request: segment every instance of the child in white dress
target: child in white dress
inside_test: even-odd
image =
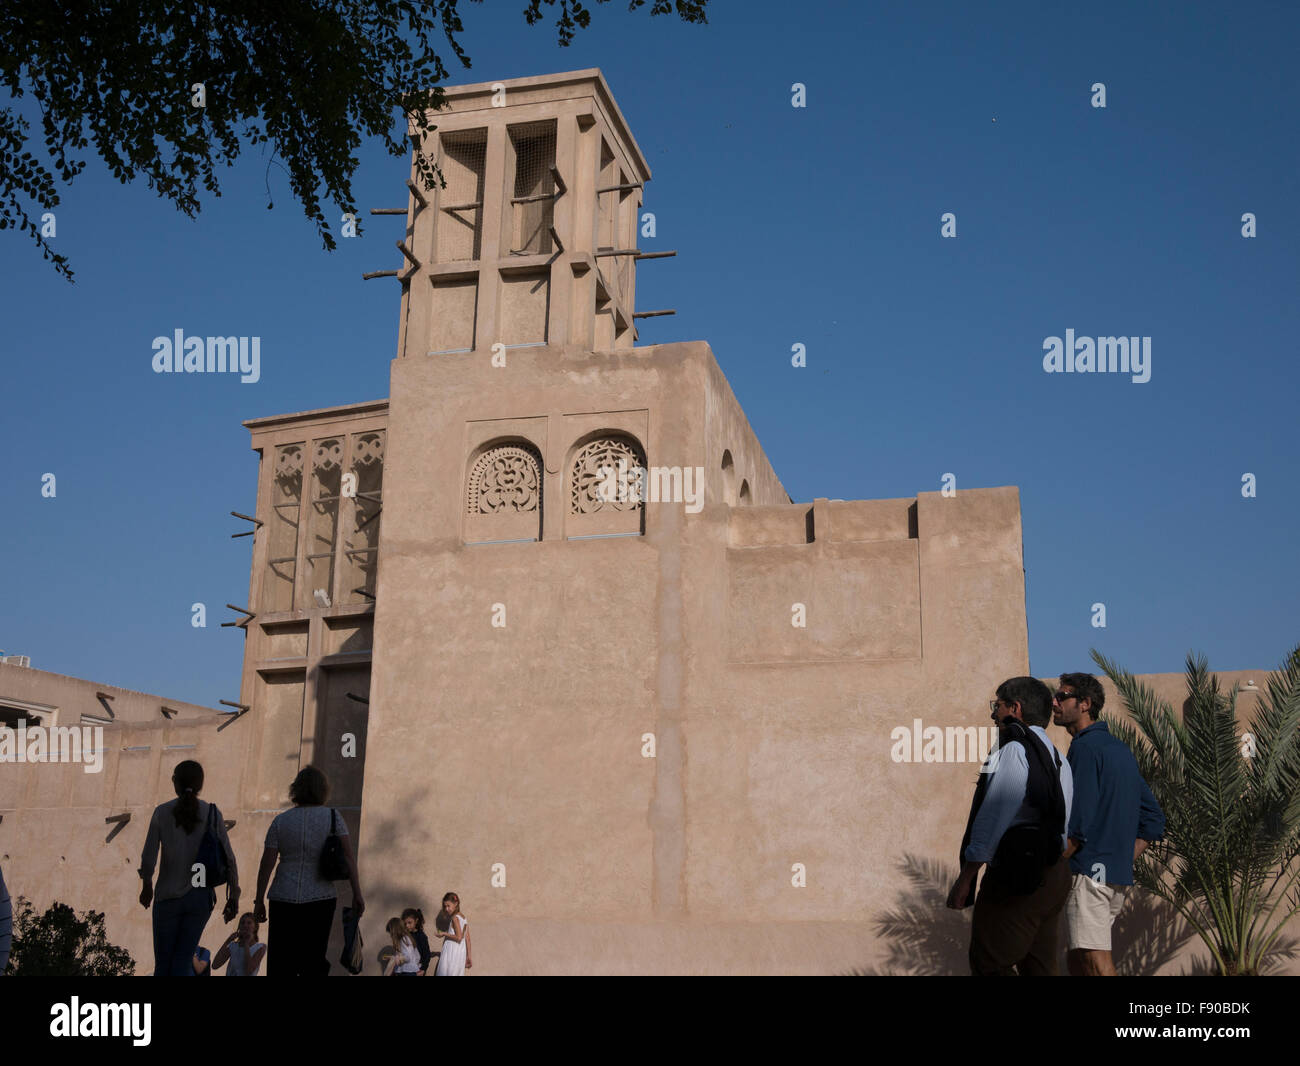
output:
[[[443,897],[443,912],[439,917],[438,928],[434,934],[444,942],[435,972],[435,976],[464,976],[466,968],[472,968],[472,953],[469,936],[467,919],[460,913],[459,897],[451,891]],[[446,929],[441,928],[445,923]]]

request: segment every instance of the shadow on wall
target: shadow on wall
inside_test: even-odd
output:
[[[1292,936],[1280,936],[1261,965],[1260,976],[1285,976],[1291,972],[1286,968],[1286,964],[1300,956],[1300,939]],[[1177,976],[1218,976],[1218,971],[1210,957],[1202,955],[1194,958],[1178,972]],[[1121,967],[1121,974],[1128,975]]]
[[[360,922],[364,963],[361,975],[381,974],[393,948],[385,924],[407,907],[419,907],[425,915],[426,930],[431,929],[445,891],[456,886],[424,882],[424,868],[412,875],[391,858],[417,850],[435,857],[427,863],[436,870],[437,834],[397,818],[367,821],[365,838],[360,837],[359,824],[367,767],[370,664],[337,664],[323,670],[317,689],[318,705],[312,763],[325,772],[331,783],[330,804],[346,809],[349,831],[361,857],[360,884],[368,907]],[[351,890],[346,882],[339,882],[327,956],[333,976],[347,973],[339,961],[343,946],[342,909],[352,903]],[[403,811],[422,810],[432,790],[426,786],[407,791],[397,809]],[[268,964],[274,969],[274,930],[268,932]],[[410,837],[420,838],[421,849],[412,849]],[[431,945],[435,950],[441,945],[430,935]]]
[[[881,966],[851,971],[852,976],[967,976],[971,910],[953,911],[944,906],[957,871],[951,864],[906,853],[898,864],[905,884],[895,905],[876,920],[877,933],[887,946],[887,957]],[[1152,975],[1168,964],[1196,937],[1183,919],[1164,901],[1137,887],[1133,888],[1112,930],[1116,967],[1121,976]],[[1268,969],[1276,969],[1296,955],[1300,940],[1284,938],[1270,956]],[[1211,961],[1202,955],[1194,956],[1180,972],[1180,976],[1208,975],[1216,972]],[[1067,973],[1064,955],[1065,937],[1062,927],[1060,973]]]
[[[1160,968],[1168,964],[1192,941],[1200,942],[1193,931],[1168,903],[1135,885],[1129,889],[1122,908],[1112,928],[1113,957],[1118,976],[1143,976],[1155,974]],[[1197,954],[1187,961],[1182,975],[1213,972],[1211,961]],[[1062,973],[1067,972],[1062,958]]]
[[[887,956],[882,966],[852,971],[852,975],[964,976],[969,974],[968,953],[970,934],[970,910],[957,911],[946,909],[945,902],[957,872],[948,864],[905,853],[898,866],[908,887],[899,893],[898,903],[876,920],[876,931],[887,947]]]
[[[431,930],[445,889],[431,885],[408,889],[394,887],[394,869],[373,860],[374,856],[398,854],[400,840],[410,835],[412,826],[397,819],[386,819],[368,824],[368,835],[360,844],[365,859],[360,868],[361,887],[368,906],[359,924],[364,942],[364,965],[360,976],[380,975],[394,950],[385,928],[390,918],[399,916],[406,907],[419,907],[424,913],[426,930]],[[351,903],[351,891],[345,882],[338,882],[338,905],[333,922],[328,954],[331,976],[347,976],[339,961],[343,945],[341,918],[342,908]],[[410,805],[419,804],[430,792],[425,788],[411,793],[407,798]],[[436,959],[439,943],[430,935]]]

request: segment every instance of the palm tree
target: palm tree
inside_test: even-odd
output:
[[[1203,656],[1188,655],[1186,670],[1188,695],[1181,718],[1149,688],[1093,648],[1091,657],[1116,686],[1136,727],[1107,715],[1109,730],[1129,747],[1166,816],[1165,842],[1149,847],[1135,866],[1136,882],[1172,905],[1207,946],[1220,975],[1257,975],[1280,955],[1293,955],[1293,944],[1281,935],[1285,924],[1300,911],[1300,698],[1300,649],[1298,645],[1260,693],[1259,707],[1247,731],[1239,731],[1236,713],[1239,684],[1224,693]]]

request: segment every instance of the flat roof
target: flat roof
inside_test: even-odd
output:
[[[265,428],[278,424],[350,415],[360,415],[386,411],[389,405],[388,398],[384,399],[291,413],[278,414],[245,420],[240,424],[251,430]]]
[[[441,86],[444,97],[450,102],[477,95],[491,96],[497,86],[518,90],[557,85],[591,83],[595,86],[597,98],[608,111],[616,132],[632,155],[634,161],[644,172],[644,182],[651,179],[650,167],[614,97],[612,92],[599,67],[580,70],[467,84]],[[443,112],[435,110],[431,114],[435,116]]]

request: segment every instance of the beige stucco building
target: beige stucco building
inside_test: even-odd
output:
[[[133,694],[16,666],[0,666],[0,708],[68,725],[110,702],[102,773],[59,764],[0,768],[0,851],[12,892],[108,911],[110,933],[149,971],[150,929],[134,873],[150,807],[171,796],[167,777],[180,758],[199,758],[237,846],[249,907],[262,838],[300,764],[324,767],[360,849],[368,942],[377,952],[386,918],[413,904],[432,914],[445,890],[458,891],[471,924],[475,973],[832,973],[873,968],[962,970],[944,933],[968,918],[936,909],[934,954],[903,951],[878,923],[899,904],[930,906],[924,871],[954,864],[979,759],[898,761],[891,752],[896,728],[988,726],[987,701],[1000,680],[1029,671],[1019,493],[1011,486],[876,501],[791,501],[704,341],[636,347],[637,219],[649,167],[597,70],[451,88],[435,134],[445,189],[408,185],[398,346],[387,400],[247,421],[260,466],[239,716]],[[1169,698],[1181,699],[1177,674],[1152,679]],[[1155,960],[1176,972],[1186,955]]]

